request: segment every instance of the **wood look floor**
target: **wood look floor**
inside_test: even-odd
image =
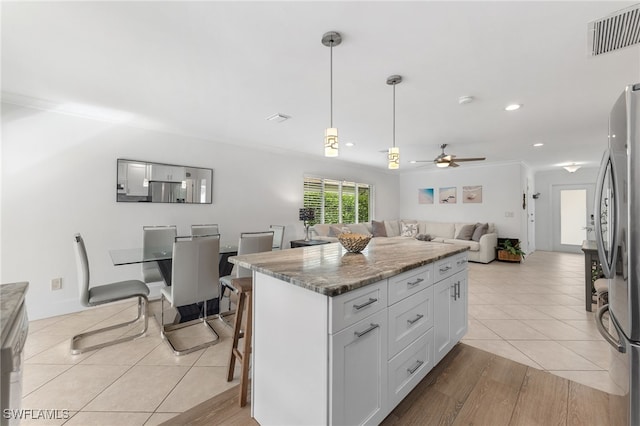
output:
[[[389,415],[383,422],[383,426],[412,425],[485,425],[489,426],[512,425],[610,425],[609,407],[616,404],[616,397],[606,393],[530,367],[461,343],[456,346]],[[258,425],[250,416],[250,405],[243,408],[238,407],[238,385],[164,423],[165,426],[180,425]]]

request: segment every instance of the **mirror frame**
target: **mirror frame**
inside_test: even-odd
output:
[[[213,169],[191,166],[186,166],[167,163],[162,163],[122,158],[118,158],[116,164],[116,202],[188,204],[213,204]],[[187,201],[191,192],[191,197],[195,197],[197,187],[194,182],[190,192],[186,185],[189,180],[194,181],[194,179],[189,179],[193,173],[200,176],[198,180],[207,182],[208,186],[204,189],[205,201]],[[151,185],[158,186],[158,193],[164,197],[153,200],[151,192]],[[138,181],[131,188],[129,184],[129,176],[130,172],[135,172]],[[174,196],[174,191],[177,187],[181,194]],[[127,193],[130,188],[131,193]]]

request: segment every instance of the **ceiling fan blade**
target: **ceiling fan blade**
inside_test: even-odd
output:
[[[469,161],[479,161],[486,160],[486,158],[484,157],[478,157],[476,158],[457,158],[454,160],[458,162]]]
[[[459,164],[455,163],[457,162],[452,161],[450,162],[449,162],[448,166],[451,167],[459,167]]]

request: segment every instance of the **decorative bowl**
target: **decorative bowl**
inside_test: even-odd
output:
[[[369,235],[360,234],[352,233],[341,233],[337,237],[342,246],[349,252],[354,253],[358,253],[362,251],[367,245],[373,236]]]

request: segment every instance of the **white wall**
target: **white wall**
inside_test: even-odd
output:
[[[400,178],[400,218],[427,220],[446,222],[494,222],[497,228],[499,237],[506,237],[523,239],[522,230],[523,215],[522,202],[522,177],[524,173],[524,166],[518,162],[496,166],[464,165],[457,168],[436,169],[431,167],[402,174]],[[483,202],[478,204],[462,203],[462,186],[483,185]],[[453,186],[457,188],[457,204],[440,204],[437,199],[438,188]],[[418,204],[418,188],[434,188],[436,199],[433,205]],[[506,216],[513,213],[512,217]]]
[[[552,201],[552,189],[553,185],[575,184],[595,184],[598,172],[598,167],[592,167],[590,168],[582,168],[573,173],[569,173],[562,169],[550,171],[540,171],[535,174],[535,180],[536,192],[540,192],[540,197],[535,201],[536,217],[536,236],[535,234],[536,247],[538,250],[553,251],[553,212],[556,207]]]
[[[141,247],[142,225],[176,224],[180,235],[188,234],[191,223],[219,223],[223,243],[236,243],[240,232],[266,229],[270,223],[286,225],[285,243],[303,236],[303,228],[298,219],[298,208],[302,206],[303,175],[312,174],[373,184],[376,196],[374,218],[398,217],[398,179],[396,175],[333,159],[315,158],[263,151],[171,134],[160,133],[79,117],[3,104],[2,117],[1,282],[30,281],[30,288],[27,297],[28,315],[34,319],[80,310],[72,241],[74,232],[82,233],[88,249],[92,281],[96,284],[141,277],[140,265],[113,267],[108,253],[110,249]],[[116,158],[126,158],[210,168],[214,169],[213,204],[191,205],[116,203]],[[50,292],[50,279],[63,277],[63,290]],[[321,135],[318,140],[321,151]]]

